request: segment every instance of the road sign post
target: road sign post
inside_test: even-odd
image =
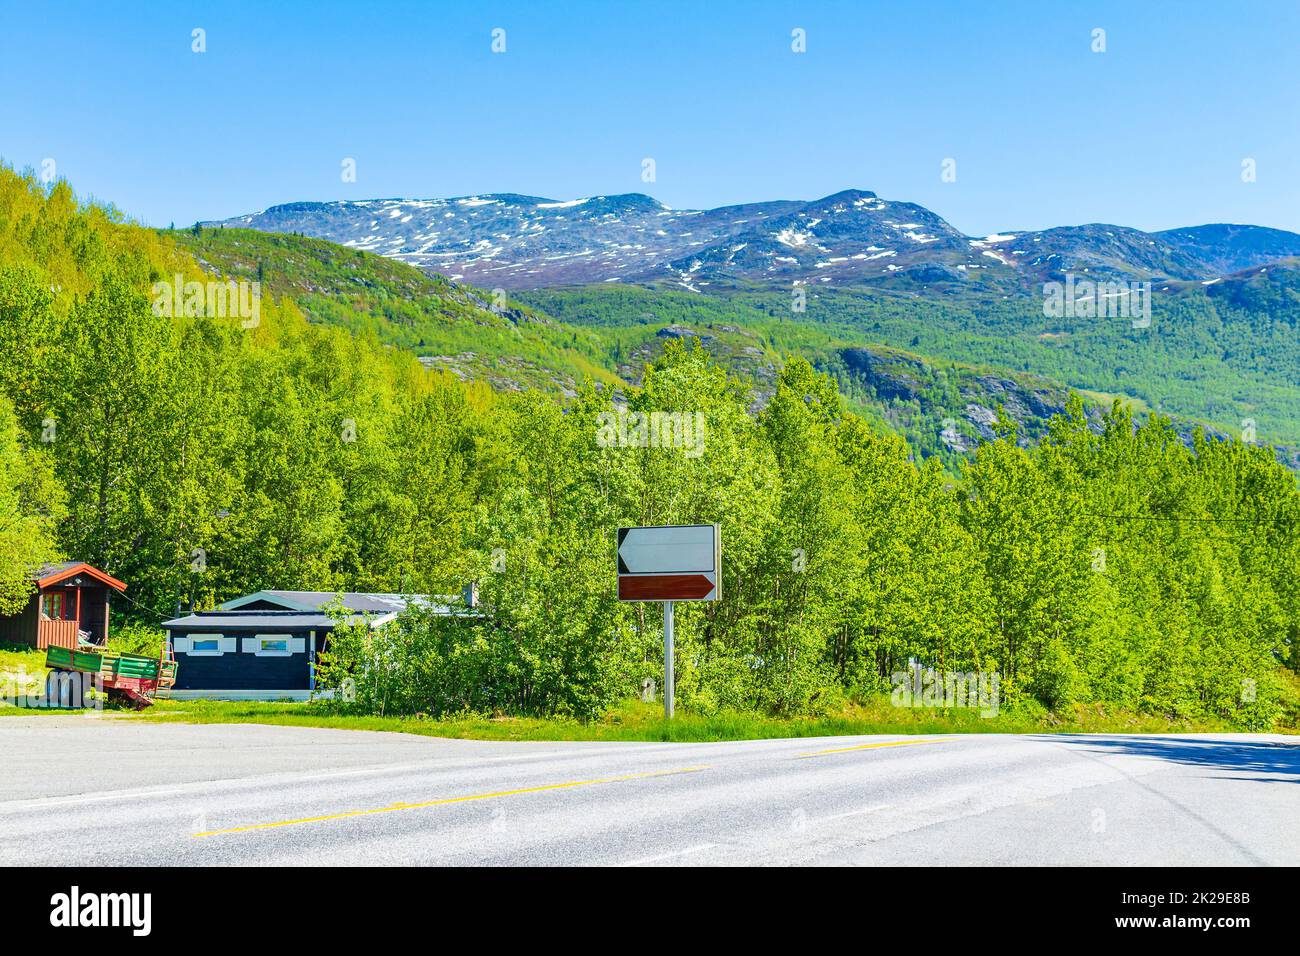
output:
[[[666,719],[674,715],[674,604],[678,601],[712,601],[720,598],[720,534],[718,525],[690,525],[619,528],[617,541],[618,599],[626,601],[658,601],[664,604],[664,709]]]
[[[675,690],[674,681],[674,645],[673,626],[674,602],[667,600],[664,604],[664,666],[665,670],[664,685],[664,711],[666,719],[672,719],[674,715]]]

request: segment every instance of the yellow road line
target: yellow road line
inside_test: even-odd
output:
[[[795,759],[799,759],[864,750],[945,742],[948,742],[956,738],[943,738],[939,739],[909,740],[882,742],[859,745],[841,748],[829,749],[796,755]]]
[[[646,772],[619,776],[561,783],[440,799],[414,803],[397,803],[384,807],[346,811],[325,815],[241,826],[197,833],[191,836],[198,838],[305,824],[399,811],[410,810],[547,791],[551,791],[672,775],[699,772],[710,768],[706,765],[669,770]]]

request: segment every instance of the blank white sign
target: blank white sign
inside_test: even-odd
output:
[[[716,525],[699,525],[693,526],[640,527],[628,529],[617,552],[630,574],[708,573],[715,570],[716,544]]]

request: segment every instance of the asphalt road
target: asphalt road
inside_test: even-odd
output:
[[[428,864],[549,865],[884,865],[943,864],[1300,865],[1300,739],[1273,735],[871,737],[792,739],[709,744],[476,742],[354,731],[246,725],[166,725],[102,718],[44,716],[0,718],[0,865]]]

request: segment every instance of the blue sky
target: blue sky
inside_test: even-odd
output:
[[[0,158],[21,169],[52,157],[79,193],[107,200],[152,226],[226,217],[293,200],[449,196],[508,191],[558,198],[641,191],[681,209],[780,198],[814,198],[852,186],[924,204],[970,234],[1103,220],[1151,230],[1214,221],[1252,222],[1300,231],[1300,2],[997,2],[779,3],[775,2],[469,3],[22,3],[0,0]],[[791,30],[806,30],[807,53],[791,52]],[[205,29],[207,53],[192,53],[191,30]],[[491,52],[492,29],[506,30],[506,53]],[[341,162],[356,159],[357,182],[341,182]],[[1106,30],[1106,53],[1091,52],[1093,28]],[[656,161],[656,182],[640,180],[645,157]],[[956,160],[956,182],[941,182],[942,162]],[[1257,181],[1242,183],[1241,163],[1255,160]]]

